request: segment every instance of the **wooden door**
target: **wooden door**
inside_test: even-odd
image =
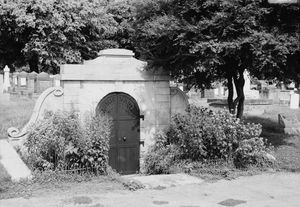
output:
[[[110,142],[109,159],[109,165],[118,172],[122,174],[128,174],[135,173],[139,171],[139,156],[140,126],[140,113],[139,108],[136,102],[133,98],[128,95],[124,93],[111,93],[102,99],[97,109],[108,115],[112,117],[113,121],[113,125],[112,134]]]

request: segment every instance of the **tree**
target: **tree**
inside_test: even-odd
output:
[[[24,44],[20,37],[20,36],[15,29],[17,28],[17,24],[15,16],[12,13],[14,9],[15,4],[11,3],[7,3],[5,4],[0,4],[0,68],[4,68],[5,65],[9,65],[10,67],[14,64],[18,65],[22,64],[23,61],[24,63],[24,58],[21,52],[21,51],[24,46]]]
[[[142,58],[147,60],[155,67],[162,67],[170,72],[173,77],[190,85],[202,88],[209,87],[213,81],[227,79],[229,92],[228,99],[229,112],[236,113],[238,118],[242,118],[245,95],[243,91],[244,81],[243,74],[246,68],[253,76],[275,77],[279,79],[286,78],[287,60],[299,50],[297,38],[292,34],[286,33],[278,28],[271,28],[268,19],[272,9],[267,3],[254,0],[205,0],[201,1],[193,0],[150,0],[138,6],[136,21],[134,25],[136,32],[134,37],[136,45],[135,46]],[[237,98],[233,100],[233,86],[236,86]]]
[[[111,38],[116,32],[117,25],[112,16],[106,13],[107,1],[89,1],[81,0],[77,1],[67,0],[20,0],[1,5],[0,19],[2,24],[6,25],[1,31],[0,47],[5,54],[9,55],[11,50],[19,56],[15,57],[13,55],[10,64],[17,62],[20,56],[23,64],[29,64],[30,70],[38,72],[43,71],[54,73],[59,73],[59,64],[72,63],[80,63],[84,59],[88,59],[95,58],[99,50],[109,47],[115,47],[119,44]],[[5,44],[10,41],[10,46]],[[8,34],[7,38],[4,34]]]
[[[133,50],[134,46],[132,37],[134,33],[134,29],[131,24],[135,21],[136,9],[135,1],[129,0],[124,0],[122,1],[116,0],[114,1],[110,1],[106,8],[107,15],[111,15],[114,20],[116,24],[116,33],[110,36],[110,40],[117,42],[118,46],[118,47]]]

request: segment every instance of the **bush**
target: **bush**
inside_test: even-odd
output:
[[[27,155],[22,154],[28,164],[34,169],[45,170],[69,170],[83,168],[89,168],[101,173],[105,173],[108,162],[108,156],[111,122],[108,118],[102,115],[98,116],[89,115],[84,124],[81,123],[78,116],[75,112],[46,112],[44,119],[32,127],[24,144],[27,151]]]
[[[83,139],[86,143],[81,146],[77,147],[73,145],[66,150],[66,156],[70,162],[71,168],[81,167],[83,163],[85,167],[93,169],[97,169],[97,172],[102,173],[102,174],[106,172],[106,168],[108,164],[108,159],[109,143],[111,131],[111,126],[112,124],[110,119],[107,116],[102,115],[98,116],[88,116],[85,121],[85,125],[82,131],[84,132]]]
[[[171,166],[175,163],[178,157],[179,153],[178,147],[175,145],[167,145],[166,147],[159,149],[155,150],[155,148],[151,148],[148,152],[146,157],[145,158],[146,173],[149,174],[169,174]]]
[[[234,156],[234,160],[233,160],[236,167],[241,168],[245,168],[252,165],[255,165],[259,167],[271,166],[274,164],[275,158],[271,156],[268,152],[271,150],[266,147],[265,143],[261,137],[255,137],[250,139],[242,140],[239,145],[239,146],[235,152]]]
[[[172,165],[180,156],[178,146],[174,145],[167,144],[167,138],[164,132],[158,132],[155,136],[155,144],[149,148],[144,160],[146,168],[146,173],[149,174],[169,174],[170,172],[170,168]]]
[[[184,159],[199,160],[224,159],[224,160],[231,159],[234,151],[238,148],[240,141],[254,137],[258,137],[261,132],[261,125],[257,124],[245,124],[226,111],[220,111],[214,112],[206,108],[202,108],[194,106],[189,106],[186,114],[176,114],[172,119],[171,127],[167,133],[168,138],[170,143],[178,145],[182,152]]]
[[[170,127],[165,133],[157,135],[155,145],[147,152],[145,165],[146,171],[151,174],[156,173],[169,173],[170,167],[175,163],[185,160],[205,162],[209,161],[218,160],[228,161],[235,160],[236,166],[241,167],[248,165],[255,164],[260,160],[260,155],[266,153],[267,148],[262,138],[259,138],[262,128],[260,124],[245,124],[227,112],[223,111],[212,111],[208,109],[194,106],[189,106],[186,114],[177,114],[172,117],[172,121]],[[252,151],[247,151],[246,148],[251,143]]]

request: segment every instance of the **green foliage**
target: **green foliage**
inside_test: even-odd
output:
[[[249,138],[251,139],[242,140],[240,143],[238,148],[235,152],[234,159],[234,165],[240,168],[244,168],[252,165],[256,165],[260,167],[262,167],[270,165],[274,165],[275,161],[269,158],[268,158],[266,153],[269,151],[264,142],[263,138],[259,137]]]
[[[153,147],[149,149],[145,158],[146,173],[149,174],[167,174],[171,173],[170,168],[171,170],[171,167],[176,161],[180,156],[180,152],[178,147],[175,145],[168,145],[164,147],[159,149]]]
[[[160,173],[169,173],[172,166],[178,162],[188,160],[194,162],[209,162],[217,160],[221,160],[225,162],[229,162],[233,160],[236,167],[240,168],[258,164],[262,164],[268,160],[266,156],[268,149],[263,139],[259,137],[261,133],[261,125],[257,124],[246,124],[235,118],[229,113],[222,111],[212,111],[207,109],[194,106],[189,106],[186,114],[177,114],[173,116],[170,128],[165,132],[156,136],[156,141],[147,154],[145,161],[146,171],[151,174]]]
[[[149,61],[150,65],[161,66],[165,69],[170,71],[175,78],[183,80],[191,86],[202,87],[210,87],[212,82],[224,78],[227,71],[247,68],[251,74],[261,78],[274,78],[283,79],[290,78],[299,80],[299,73],[288,64],[299,57],[299,42],[296,24],[299,11],[297,6],[278,5],[272,6],[262,1],[247,0],[243,1],[229,0],[222,1],[216,0],[166,0],[126,1],[44,0],[16,0],[0,4],[0,68],[7,64],[12,68],[29,65],[31,70],[58,73],[60,64],[69,63],[79,63],[87,59],[95,58],[99,50],[112,47],[118,47],[134,49],[138,56]]]
[[[248,139],[252,137],[259,136],[261,132],[261,125],[251,124],[244,124],[230,114],[224,111],[220,111],[214,112],[205,108],[201,108],[194,106],[189,106],[186,115],[178,114],[173,117],[171,126],[168,132],[168,138],[170,143],[178,145],[182,152],[184,159],[200,160],[221,159],[227,160],[231,158],[233,153],[238,148],[240,140]]]
[[[24,65],[28,64],[31,70],[40,71],[46,71],[52,73],[59,73],[59,64],[72,63],[80,63],[85,59],[95,58],[99,50],[111,47],[118,47],[118,43],[111,38],[117,31],[117,23],[107,11],[107,1],[97,1],[45,0],[34,0],[28,1],[20,0],[1,4],[0,7],[0,21],[2,25],[0,39],[0,54],[7,56],[11,54],[16,54],[17,58],[13,56],[6,60],[3,58],[4,64],[9,64],[13,67],[18,62]]]
[[[134,50],[132,37],[134,33],[134,28],[132,27],[132,23],[133,23],[135,19],[136,11],[135,1],[128,0],[125,0],[121,1],[110,1],[106,8],[108,14],[111,15],[116,24],[116,29],[115,27],[116,32],[111,36],[109,37],[112,41],[117,42],[117,47],[129,49]]]
[[[45,169],[56,170],[54,169],[63,170],[81,169],[82,168],[89,169],[101,174],[105,173],[108,162],[108,155],[111,123],[109,118],[103,115],[99,116],[94,116],[90,115],[86,120],[84,126],[79,120],[78,115],[74,112],[58,112],[54,113],[50,112],[45,115],[44,120],[33,126],[24,144],[28,154],[23,155],[28,164],[34,169],[45,170]]]
[[[297,32],[295,26],[290,27],[291,23],[287,19],[289,12],[295,16],[299,8],[287,8],[282,12],[284,6],[274,7],[263,2],[248,0],[244,1],[228,0],[223,1],[215,0],[206,0],[202,1],[192,0],[148,0],[141,3],[137,10],[136,20],[134,25],[136,32],[134,37],[136,47],[142,58],[147,60],[155,66],[161,66],[172,73],[170,74],[178,79],[186,82],[189,86],[204,87],[209,87],[214,81],[226,78],[226,73],[246,69],[258,78],[277,78],[283,80],[291,77],[288,72],[288,61],[299,49]],[[280,19],[285,16],[285,20]],[[297,75],[292,78],[297,79]]]
[[[84,134],[82,141],[87,142],[77,147],[73,145],[68,148],[66,152],[66,158],[70,157],[70,163],[73,163],[73,167],[71,164],[71,168],[74,167],[74,168],[78,167],[84,163],[84,166],[88,168],[95,169],[100,173],[105,173],[108,162],[109,141],[111,132],[111,124],[112,124],[110,120],[107,116],[103,115],[93,116],[89,115],[85,121],[85,126],[83,130]]]
[[[24,143],[27,148],[31,165],[34,168],[50,169],[54,169],[61,165],[65,157],[65,149],[67,149],[68,145],[71,144],[78,146],[85,144],[85,140],[81,140],[82,136],[82,132],[80,130],[80,124],[77,115],[74,113],[61,112],[53,114],[54,113],[50,112],[45,114],[45,119],[32,128],[32,129],[29,133],[25,143]]]

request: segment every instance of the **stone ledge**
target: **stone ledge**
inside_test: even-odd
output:
[[[11,145],[5,140],[0,140],[0,153],[1,157],[0,161],[3,166],[7,172],[11,177],[12,181],[18,182],[22,179],[29,179],[32,177],[31,172],[29,169],[21,159],[17,153]]]

